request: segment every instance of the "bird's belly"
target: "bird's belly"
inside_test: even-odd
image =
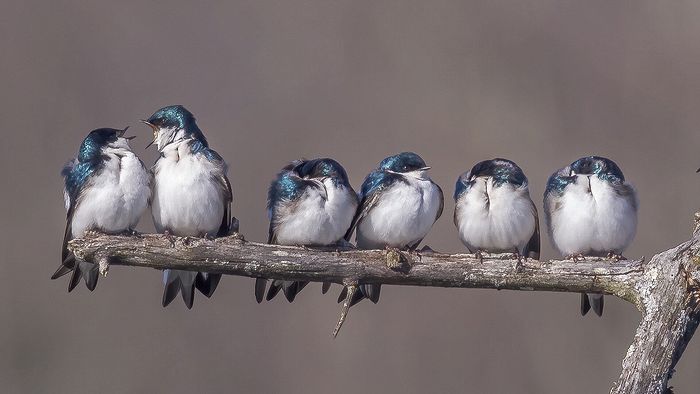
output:
[[[612,187],[597,180],[591,181],[591,192],[596,202],[595,219],[595,224],[597,231],[596,236],[592,245],[592,250],[604,253],[613,252],[618,253],[622,253],[632,241],[636,232],[637,218],[636,211],[630,201],[619,195]]]
[[[495,253],[504,252],[522,251],[529,241],[535,231],[536,221],[530,200],[524,197],[491,198],[489,206],[469,201],[469,196],[465,196],[458,204],[457,213],[457,222],[461,240],[470,251],[475,252],[479,250]]]
[[[352,221],[358,203],[347,194],[338,196],[325,201],[320,197],[306,199],[288,211],[284,213],[284,218],[279,224],[276,230],[276,239],[278,244],[287,245],[328,245],[336,243],[344,236]]]
[[[401,248],[407,247],[419,241],[427,235],[436,219],[440,204],[439,195],[434,185],[424,182],[428,185],[419,187],[412,185],[400,184],[385,192],[378,203],[357,226],[357,244],[361,249],[380,248],[387,246]]]
[[[194,236],[215,235],[221,224],[224,212],[224,205],[222,192],[219,185],[213,178],[207,168],[192,160],[181,160],[176,163],[166,163],[159,167],[155,180],[154,195],[152,205],[152,212],[155,226],[159,232],[170,231],[173,235],[184,236]]]
[[[561,205],[559,209],[553,213],[551,218],[552,234],[552,240],[556,248],[564,255],[586,254],[592,250],[594,244],[597,231],[595,209],[595,201],[589,193],[565,193],[561,198]]]
[[[93,229],[110,233],[117,233],[131,229],[135,227],[147,206],[150,194],[149,179],[150,175],[141,165],[138,159],[134,158],[135,162],[126,162],[126,157],[122,162],[121,174],[106,168],[84,192],[73,215],[72,226],[73,237],[80,237],[86,230]]]

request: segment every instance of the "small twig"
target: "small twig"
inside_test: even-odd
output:
[[[342,326],[345,321],[350,308],[351,303],[355,293],[359,289],[357,283],[347,285],[347,294],[342,307],[340,316],[338,321],[333,331],[333,337],[336,338]]]

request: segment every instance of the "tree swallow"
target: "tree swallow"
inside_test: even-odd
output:
[[[635,189],[625,181],[625,177],[617,164],[607,158],[592,156],[579,159],[554,173],[549,178],[544,196],[545,215],[549,233],[554,246],[562,255],[575,260],[588,256],[606,256],[618,259],[632,241],[636,233],[638,201]],[[581,295],[581,312],[584,316],[591,307],[598,316],[602,315],[604,303],[602,294]]]
[[[457,181],[454,197],[455,201],[454,222],[459,231],[461,241],[470,251],[481,256],[481,252],[497,253],[514,252],[520,261],[521,256],[539,259],[540,249],[540,237],[537,210],[529,195],[528,181],[521,168],[512,161],[500,158],[479,162],[469,171],[462,174]]]
[[[206,139],[196,123],[193,115],[180,104],[161,108],[143,122],[153,129],[153,143],[157,145],[160,155],[153,168],[154,176],[153,198],[151,206],[154,223],[158,232],[177,236],[210,237],[226,236],[233,230],[231,208],[233,197],[231,185],[226,175],[227,165],[220,155],[210,148]],[[167,306],[180,292],[187,307],[191,308],[193,304],[195,287],[207,297],[212,296],[222,275],[180,270],[164,270],[164,285],[165,283],[162,305]]]
[[[133,231],[146,207],[151,194],[150,184],[151,180],[150,174],[142,162],[132,151],[129,145],[129,140],[135,137],[124,137],[126,129],[121,130],[106,128],[92,130],[81,144],[77,157],[65,165],[61,173],[65,180],[64,193],[65,206],[67,211],[67,221],[62,248],[62,263],[52,277],[54,279],[73,271],[67,290],[72,291],[82,278],[90,291],[95,289],[98,278],[98,269],[96,265],[78,260],[74,254],[68,250],[67,245],[71,239],[82,236],[89,229],[113,234]]]
[[[420,156],[412,152],[404,152],[399,154],[385,158],[376,169],[367,176],[362,184],[360,196],[360,206],[346,235],[346,240],[350,239],[352,232],[356,229],[356,242],[359,249],[395,248],[407,250],[414,250],[428,233],[443,211],[444,198],[441,188],[431,180],[426,171],[430,169]],[[360,286],[355,298],[350,303],[354,304],[367,297],[376,304],[379,300],[381,284],[365,284]],[[343,289],[339,302],[345,298]]]
[[[358,197],[350,184],[345,170],[337,161],[327,158],[309,160],[297,160],[284,167],[271,184],[268,193],[267,209],[270,219],[268,243],[282,245],[327,246],[340,242],[349,228],[358,206]],[[297,294],[308,282],[273,280],[267,295],[267,300],[272,300],[282,287],[288,301],[292,302]],[[261,303],[267,279],[258,278],[256,282],[256,300]],[[330,283],[324,283],[323,292],[327,291]]]

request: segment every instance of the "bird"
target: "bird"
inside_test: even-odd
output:
[[[67,288],[69,292],[73,290],[82,278],[90,292],[95,289],[98,279],[98,266],[78,259],[67,247],[70,240],[84,235],[86,231],[98,231],[111,234],[132,233],[148,204],[151,193],[151,176],[149,171],[129,146],[129,142],[134,136],[124,137],[127,128],[122,129],[104,128],[92,130],[81,143],[77,156],[66,164],[60,173],[64,178],[64,199],[67,217],[62,247],[61,264],[50,279],[54,279],[73,272]]]
[[[155,143],[160,155],[153,167],[154,180],[151,208],[153,220],[157,231],[171,236],[190,237],[220,237],[228,235],[237,229],[231,214],[233,195],[231,184],[226,174],[228,166],[222,157],[210,147],[193,114],[181,105],[172,105],[159,109],[143,122],[153,130],[153,140],[148,147]],[[164,289],[162,303],[164,307],[171,303],[179,291],[187,308],[192,308],[195,288],[208,297],[212,296],[221,278],[221,274],[179,270],[164,270]]]
[[[576,260],[591,256],[625,259],[622,254],[634,239],[637,226],[638,199],[636,189],[627,182],[619,166],[608,158],[596,156],[587,156],[579,159],[552,174],[548,180],[544,196],[545,217],[549,234],[554,247],[562,256]],[[581,293],[581,314],[584,315],[592,308],[598,316],[602,316],[604,304],[603,295]]]
[[[297,160],[284,167],[271,184],[268,191],[267,208],[270,220],[268,240],[268,244],[307,246],[326,246],[342,243],[345,233],[349,229],[358,206],[358,197],[351,185],[345,170],[339,162],[329,158],[320,158],[311,160]],[[289,302],[293,301],[297,294],[308,282],[273,280],[266,297],[268,301],[274,298],[281,288]],[[262,301],[267,280],[259,277],[256,281],[256,299],[258,303]],[[326,293],[331,283],[325,282],[321,290]]]
[[[370,249],[391,248],[414,251],[443,212],[444,200],[442,189],[426,174],[430,168],[418,154],[411,152],[403,152],[389,157],[381,161],[376,169],[369,173],[362,184],[360,194],[360,204],[345,239],[349,241],[356,230],[356,244],[359,249]],[[360,285],[359,290],[350,302],[352,306],[366,297],[374,303],[378,302],[382,284],[369,283]],[[338,303],[346,298],[347,287],[341,292]]]
[[[454,219],[461,241],[470,251],[481,257],[483,252],[492,253],[500,253],[513,252],[520,263],[521,257],[539,259],[540,251],[540,234],[537,208],[529,196],[528,180],[521,168],[515,162],[505,159],[497,158],[479,162],[468,171],[460,175],[456,183],[454,198],[455,202]]]

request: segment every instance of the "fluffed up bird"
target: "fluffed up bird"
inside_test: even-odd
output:
[[[77,157],[68,163],[63,169],[61,173],[65,180],[64,197],[67,214],[67,220],[62,249],[61,265],[51,278],[55,279],[73,271],[67,290],[72,291],[82,278],[91,292],[96,287],[98,279],[98,266],[79,260],[68,250],[67,245],[71,239],[82,236],[88,229],[113,234],[133,231],[146,207],[151,194],[150,184],[151,180],[150,174],[142,162],[132,151],[129,145],[129,140],[135,137],[124,137],[126,129],[121,130],[106,128],[92,130],[81,144]]]
[[[358,206],[358,198],[350,183],[345,170],[337,161],[327,158],[311,160],[297,160],[284,167],[271,184],[268,193],[267,209],[270,219],[268,243],[282,245],[325,246],[340,243],[350,226]],[[292,302],[297,294],[309,282],[301,282],[274,280],[268,291],[267,300],[272,300],[282,287],[288,301]],[[257,278],[255,292],[257,301],[262,302],[267,280],[263,278]],[[322,291],[326,292],[330,284],[325,282]]]
[[[549,233],[554,246],[563,256],[576,260],[588,256],[608,257],[619,259],[636,234],[638,202],[636,191],[630,184],[626,183],[624,175],[616,163],[604,157],[590,156],[579,159],[554,173],[549,178],[544,196],[545,217]],[[581,314],[584,315],[592,308],[598,316],[602,315],[604,304],[603,294],[581,294]]]
[[[458,229],[461,241],[470,251],[481,257],[483,252],[492,253],[516,253],[519,262],[521,257],[539,259],[540,251],[540,237],[537,208],[529,196],[528,180],[520,167],[512,161],[498,158],[477,163],[471,170],[462,174],[457,180],[454,198],[455,202],[454,223]]]
[[[442,189],[431,180],[427,173],[430,168],[419,155],[412,152],[405,152],[385,158],[365,179],[361,187],[360,204],[351,226],[346,235],[346,240],[350,240],[352,233],[356,229],[356,242],[359,249],[395,248],[412,251],[418,246],[442,213],[444,201]],[[355,304],[364,298],[368,298],[375,303],[379,301],[381,284],[361,284],[350,303]],[[346,287],[339,297],[339,302],[343,300],[348,292]]]
[[[231,208],[233,197],[231,185],[227,177],[227,165],[220,155],[209,147],[207,140],[197,125],[194,116],[180,104],[161,108],[143,122],[152,128],[154,138],[151,144],[156,143],[160,156],[153,167],[154,179],[152,214],[157,232],[177,236],[208,237],[226,236],[236,228],[231,216]],[[165,287],[162,302],[162,306],[167,306],[180,292],[188,309],[193,305],[195,288],[208,297],[212,296],[222,275],[180,270],[165,270],[163,279]]]

